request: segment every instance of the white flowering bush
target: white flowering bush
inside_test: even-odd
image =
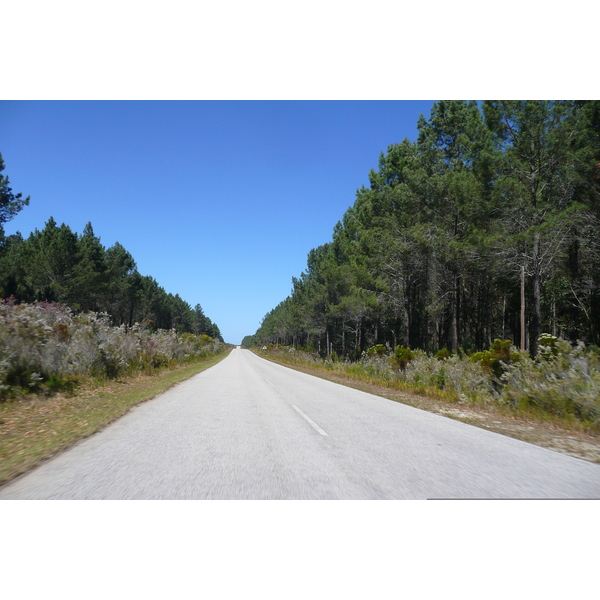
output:
[[[600,427],[600,354],[592,347],[587,349],[582,342],[573,347],[569,342],[544,333],[539,339],[539,355],[534,361],[527,352],[521,352],[507,340],[496,340],[489,350],[468,356],[446,353],[433,356],[419,350],[410,351],[411,359],[405,362],[403,369],[398,367],[397,353],[382,346],[365,351],[358,362],[340,360],[334,355],[324,359],[313,353],[299,351],[291,352],[283,346],[269,345],[265,352],[287,363],[319,366],[335,372],[388,385],[396,380],[410,389],[432,394],[439,390],[447,392],[446,398],[453,398],[461,403],[478,403],[507,406],[517,409],[532,408],[562,417],[571,418]],[[407,356],[408,349],[402,349]]]
[[[4,302],[0,307],[0,396],[5,396],[19,389],[34,391],[44,388],[54,389],[78,376],[89,376],[111,378],[117,377],[126,371],[155,369],[163,366],[214,354],[223,349],[222,343],[205,335],[177,334],[173,331],[151,331],[145,325],[136,324],[131,328],[111,326],[109,315],[92,312],[76,315],[67,307],[54,303],[18,304]]]
[[[369,354],[368,352],[363,352],[360,362],[356,364],[361,366],[363,370],[368,376],[386,381],[393,379],[395,375],[390,365],[389,357],[387,355],[374,353]],[[346,366],[346,370],[351,372],[353,365]]]
[[[9,390],[12,386],[29,387],[37,387],[41,373],[43,360],[48,360],[46,344],[55,332],[52,325],[60,322],[56,317],[56,311],[52,311],[48,319],[44,318],[44,306],[28,306],[16,307],[9,304],[1,306],[0,335],[0,360],[3,366],[1,370],[3,391]]]
[[[447,358],[441,359],[428,355],[421,351],[416,351],[414,360],[408,363],[404,372],[399,372],[397,376],[400,380],[404,381],[412,387],[424,389],[429,388],[435,388],[451,392],[464,401],[468,400],[473,401],[490,399],[493,392],[493,384],[489,377],[482,371],[481,367],[457,355],[451,355]]]
[[[551,344],[541,345],[538,358],[534,360],[524,355],[519,362],[505,366],[505,371],[500,378],[503,386],[499,397],[510,406],[532,407],[560,416],[570,415],[582,421],[600,426],[600,358],[597,353],[588,350],[581,341],[574,348],[569,342],[556,338],[550,340],[551,336],[541,337],[540,341],[551,341]]]

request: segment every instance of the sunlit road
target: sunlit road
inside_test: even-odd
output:
[[[415,499],[438,498],[600,498],[600,465],[596,465],[275,365],[239,348],[225,360],[149,402],[140,405],[111,426],[0,489],[1,499]]]

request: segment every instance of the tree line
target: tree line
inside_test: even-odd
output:
[[[358,189],[355,201],[334,228],[331,241],[308,252],[307,269],[292,280],[292,293],[265,316],[257,332],[243,340],[244,345],[279,343],[357,358],[365,348],[378,344],[399,345],[435,352],[441,349],[473,351],[489,348],[495,338],[510,339],[536,356],[539,336],[544,332],[598,346],[600,339],[600,101],[441,101],[434,104],[428,119],[420,115],[416,142],[406,139],[381,153],[377,169],[369,172],[369,186]]]
[[[106,312],[110,315],[114,324],[131,327],[135,322],[144,323],[155,330],[162,329],[201,334],[223,341],[219,328],[204,313],[199,303],[193,308],[177,294],[167,293],[152,276],[140,275],[133,256],[118,242],[106,249],[95,234],[91,222],[86,225],[82,234],[78,234],[65,224],[59,226],[51,217],[42,230],[35,230],[26,239],[19,233],[5,237],[2,225],[29,203],[29,199],[13,193],[7,177],[2,175],[4,164],[0,154],[0,293],[3,298],[19,302],[58,302],[76,311]]]

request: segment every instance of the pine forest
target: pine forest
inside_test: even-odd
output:
[[[332,241],[309,251],[306,270],[292,280],[292,293],[265,316],[256,334],[245,337],[243,345],[284,344],[316,353],[323,357],[334,355],[356,361],[368,348],[401,346],[433,353],[472,353],[490,348],[495,340],[506,340],[535,358],[542,334],[598,347],[600,335],[600,101],[439,101],[434,104],[429,118],[419,117],[417,141],[402,140],[380,155],[377,169],[369,173],[370,186],[358,189],[356,199],[333,229]]]

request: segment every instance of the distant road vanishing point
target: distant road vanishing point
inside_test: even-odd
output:
[[[235,349],[225,360],[134,409],[110,426],[0,489],[0,499],[379,499],[600,498],[600,466],[273,364],[245,350]]]

